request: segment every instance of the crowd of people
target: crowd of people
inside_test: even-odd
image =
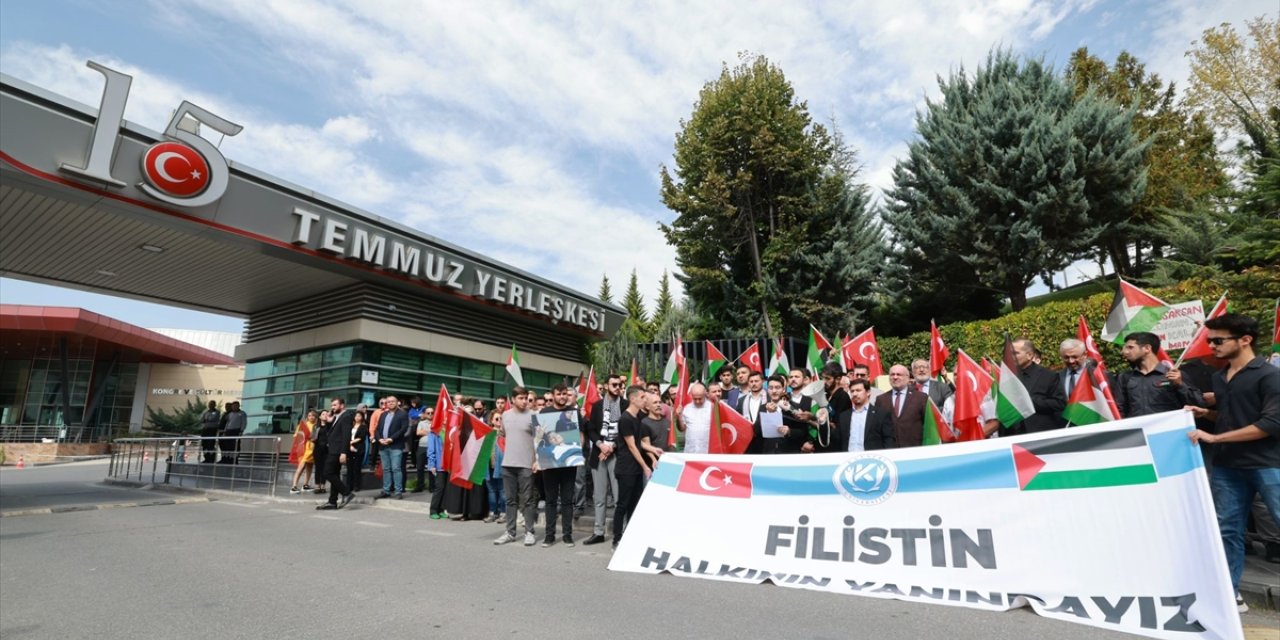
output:
[[[543,547],[574,544],[573,521],[591,511],[593,519],[588,545],[620,541],[648,479],[673,441],[686,453],[708,453],[712,437],[713,410],[721,401],[751,422],[754,433],[746,453],[767,455],[865,451],[920,446],[929,399],[951,423],[956,391],[950,374],[932,377],[928,360],[890,366],[886,384],[871,378],[869,366],[856,362],[848,371],[833,361],[816,373],[795,367],[786,375],[758,371],[744,365],[723,367],[713,381],[691,383],[685,404],[674,407],[670,392],[655,384],[610,373],[598,389],[599,401],[580,407],[577,388],[562,383],[541,395],[519,386],[491,406],[481,399],[453,396],[453,405],[497,429],[502,442],[481,482],[466,488],[450,481],[442,459],[442,434],[432,430],[434,410],[414,398],[383,397],[376,408],[346,406],[341,398],[333,399],[327,411],[309,413],[297,433],[307,446],[297,457],[293,493],[310,490],[330,496],[318,509],[338,509],[349,503],[376,459],[383,479],[377,498],[401,499],[406,491],[431,491],[430,518],[498,522],[506,528],[493,544],[537,545],[538,504],[543,503]],[[1128,334],[1121,351],[1130,368],[1116,375],[1104,374],[1123,418],[1189,408],[1198,425],[1189,437],[1202,445],[1233,585],[1238,588],[1245,553],[1253,549],[1245,534],[1251,512],[1268,561],[1280,563],[1280,533],[1275,524],[1280,514],[1280,371],[1252,349],[1259,333],[1256,320],[1231,313],[1206,322],[1211,347],[1222,369],[1192,360],[1177,366],[1160,358],[1160,339],[1152,333]],[[1060,369],[1045,367],[1045,356],[1030,339],[1012,341],[1018,374],[1031,398],[1034,414],[1015,424],[1001,425],[992,398],[983,401],[980,418],[987,438],[1042,432],[1069,426],[1062,414],[1079,377],[1099,367],[1074,337],[1059,344]],[[554,441],[537,426],[539,413],[567,414],[576,428],[582,455],[566,464],[550,463]],[[410,459],[417,477],[413,489],[405,487]],[[297,485],[313,472],[316,485]],[[606,530],[608,509],[613,509],[612,530]],[[470,434],[466,425],[459,441],[466,442]]]

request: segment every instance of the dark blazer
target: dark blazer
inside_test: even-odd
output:
[[[874,450],[895,448],[897,443],[890,411],[884,411],[873,403],[868,409],[868,413],[865,423],[863,442],[865,450]],[[851,409],[841,412],[837,419],[830,446],[826,451],[846,452],[848,448],[853,413]]]
[[[603,426],[603,398],[591,404],[591,415],[582,426],[583,442],[583,453],[591,469],[598,468],[599,460],[599,449],[595,444],[600,440]],[[624,397],[620,397],[620,411],[625,411],[629,405],[628,400]],[[616,422],[619,417],[614,417]]]
[[[1064,395],[1064,401],[1069,399],[1072,389],[1068,388],[1069,376],[1069,370],[1064,367],[1062,370],[1056,372],[1060,387],[1063,391]],[[1086,372],[1090,373],[1098,367],[1092,360],[1086,360],[1086,364],[1076,376],[1076,383]],[[1116,393],[1115,380],[1114,376],[1104,370],[1104,376],[1114,395]]]
[[[775,454],[800,453],[802,445],[809,440],[809,424],[794,418],[789,413],[783,412],[783,424],[789,428],[788,434],[782,437],[764,438],[762,434],[760,418],[758,414],[753,423],[754,436],[746,452],[750,454]]]
[[[1003,435],[1013,435],[1046,431],[1065,427],[1066,422],[1062,415],[1066,405],[1066,397],[1060,376],[1040,365],[1033,363],[1018,374],[1030,394],[1035,414],[1021,422],[1013,424]]]
[[[334,419],[328,429],[327,438],[329,455],[336,456],[348,452],[353,424],[355,410],[348,408]]]
[[[901,412],[895,417],[893,411],[893,389],[880,394],[873,402],[875,407],[883,411],[891,418],[896,442],[898,448],[920,446],[923,442],[923,428],[924,412],[927,405],[926,395],[917,390],[909,383],[906,389],[907,394],[903,399]]]
[[[932,399],[937,406],[941,408],[947,398],[954,394],[954,388],[948,383],[944,382],[940,382],[936,379],[930,380],[927,392],[927,396]]]
[[[388,434],[383,436],[383,424],[388,416],[386,412],[379,416],[378,424],[368,424],[369,435],[372,440],[376,441],[386,437],[393,441],[388,445],[379,445],[402,449],[408,429],[408,416],[406,411],[397,409],[392,415]]]

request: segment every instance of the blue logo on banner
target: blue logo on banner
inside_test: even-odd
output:
[[[856,504],[868,506],[882,503],[896,492],[898,484],[898,469],[890,459],[874,454],[862,454],[854,457],[837,467],[832,481],[840,494]]]

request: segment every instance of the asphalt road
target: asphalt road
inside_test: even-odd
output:
[[[336,512],[317,512],[306,504],[285,504],[249,499],[0,518],[0,637],[10,640],[29,638],[314,638],[318,637],[539,638],[642,638],[665,637],[750,638],[785,635],[791,638],[844,638],[862,636],[885,640],[932,637],[996,639],[1084,639],[1133,637],[1041,618],[1026,610],[998,613],[836,595],[767,586],[748,586],[682,578],[608,572],[608,545],[543,548],[490,544],[501,531],[500,525],[429,520],[421,514],[355,505]],[[48,499],[68,501],[66,491],[86,490],[79,497],[114,503],[125,497],[154,501],[158,492],[101,487],[95,492],[83,479],[95,466],[0,473],[0,508],[11,511],[10,496],[23,495],[26,508],[37,502],[28,483],[49,485]],[[1246,624],[1280,628],[1280,619],[1271,613],[1246,615]]]

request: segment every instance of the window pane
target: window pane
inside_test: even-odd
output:
[[[437,373],[455,376],[459,373],[459,359],[455,357],[441,354],[425,353],[423,359],[423,370],[428,372]]]
[[[493,384],[481,383],[463,380],[461,384],[460,391],[464,396],[486,399],[493,399]]]
[[[323,365],[327,367],[334,366],[352,364],[355,360],[355,345],[349,345],[347,346],[328,349],[324,351],[323,361]]]
[[[419,352],[403,348],[383,345],[380,364],[388,366],[414,370],[419,370],[421,366],[421,360]]]
[[[379,373],[379,387],[387,389],[406,390],[411,390],[415,391],[419,389],[419,376],[415,373],[409,373],[382,369]]]
[[[260,378],[271,374],[272,368],[272,361],[267,360],[245,364],[244,378],[248,379]]]
[[[280,358],[275,359],[272,371],[273,374],[291,373],[297,371],[297,356],[285,356]]]
[[[357,369],[350,367],[333,369],[322,372],[322,388],[331,388],[344,386],[355,383],[353,374]]]
[[[312,371],[321,367],[322,359],[322,351],[316,351],[298,355],[298,371]]]
[[[299,391],[306,391],[320,389],[321,375],[319,372],[313,372],[298,375],[295,383],[294,390]]]
[[[468,378],[477,378],[491,381],[499,379],[494,377],[495,366],[492,364],[469,360],[463,360],[462,365],[461,376]]]

